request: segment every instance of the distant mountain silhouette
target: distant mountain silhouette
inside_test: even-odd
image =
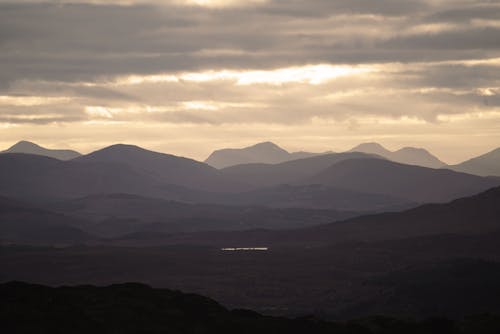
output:
[[[415,165],[432,168],[441,168],[447,165],[423,148],[405,147],[395,151],[389,151],[381,145],[377,143],[363,143],[351,149],[350,152],[361,152],[379,155],[393,161],[405,164]]]
[[[244,188],[243,182],[236,182],[225,177],[216,169],[204,163],[182,157],[150,151],[133,145],[116,144],[80,157],[74,160],[75,162],[96,163],[116,163],[123,164],[131,168],[138,173],[144,173],[162,183],[175,184],[193,188],[214,191],[232,191]]]
[[[310,178],[303,180],[304,184],[319,184],[356,191],[389,195],[419,202],[442,202],[480,192],[500,184],[500,180],[489,179],[444,169],[435,169],[398,163],[380,159],[349,159],[337,163]]]
[[[71,150],[62,150],[48,149],[40,146],[34,143],[27,141],[20,141],[8,149],[0,153],[19,153],[32,154],[50,157],[60,160],[70,160],[80,156],[81,154],[75,151]]]
[[[0,197],[0,242],[11,242],[35,244],[40,243],[44,244],[73,243],[83,242],[92,239],[90,235],[85,233],[80,227],[86,223],[81,220],[37,208],[21,202],[4,197]]]
[[[259,163],[274,164],[296,159],[300,159],[314,156],[322,154],[326,154],[331,152],[320,153],[300,152],[290,153],[272,142],[263,142],[255,145],[239,149],[228,148],[214,151],[204,162],[218,169],[242,164]]]
[[[349,152],[345,153],[333,153],[289,161],[277,164],[244,164],[221,169],[222,174],[237,180],[245,180],[245,182],[255,187],[268,187],[274,185],[295,183],[309,176],[312,176],[340,161],[357,158],[377,157],[373,155],[357,152]]]
[[[450,166],[451,169],[458,171],[477,175],[486,176],[500,176],[500,148],[499,148],[480,156],[471,159],[456,165]]]

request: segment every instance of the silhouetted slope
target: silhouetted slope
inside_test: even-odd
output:
[[[302,159],[293,160],[278,164],[247,164],[229,167],[221,170],[223,174],[236,180],[242,180],[256,187],[268,187],[272,185],[287,184],[295,183],[309,176],[312,176],[340,161],[356,158],[371,157],[375,157],[372,155],[368,155],[364,153],[352,152],[354,153],[336,153],[323,155]]]
[[[216,150],[204,161],[208,164],[219,169],[242,164],[259,163],[274,164],[296,159],[300,159],[327,153],[294,152],[290,153],[272,142],[262,142],[248,147],[237,149],[231,148]]]
[[[244,188],[241,183],[228,180],[226,177],[222,176],[218,170],[206,164],[190,159],[146,150],[136,146],[130,145],[117,144],[91,153],[74,160],[76,162],[120,163],[128,166],[137,172],[144,173],[160,182],[164,183],[180,185],[197,189],[201,189],[213,191],[235,190]]]
[[[341,240],[348,240],[365,241],[399,239],[427,235],[432,235],[456,233],[463,234],[480,234],[500,230],[500,186],[474,196],[459,199],[443,204],[428,204],[402,212],[380,214],[350,219],[342,222],[311,228],[313,234],[318,233],[332,236],[330,241]]]
[[[320,184],[362,192],[368,192],[389,195],[419,202],[442,202],[480,192],[499,184],[498,180],[490,179],[443,169],[434,169],[417,166],[406,165],[380,159],[351,159],[339,162],[314,176],[303,181],[306,184]]]
[[[77,219],[29,206],[28,204],[9,199],[4,197],[0,197],[0,242],[45,243],[69,243],[82,242],[91,239],[90,235],[82,231],[79,227],[85,224],[85,222]]]
[[[265,187],[250,191],[224,196],[213,196],[208,200],[234,205],[254,205],[271,207],[290,208],[308,208],[325,209],[378,212],[400,210],[418,205],[414,202],[392,196],[360,192],[343,189],[321,185],[288,185],[286,184],[269,187]]]
[[[241,247],[256,245],[276,246],[291,245],[304,247],[352,242],[369,242],[410,238],[447,234],[455,234],[474,235],[500,231],[500,186],[477,195],[459,199],[443,204],[428,204],[412,209],[400,212],[375,214],[363,216],[320,226],[295,230],[277,231],[219,232],[196,233],[180,236],[171,236],[164,238],[162,242],[166,244],[184,243],[213,245],[219,247],[227,247],[227,240]]]
[[[357,216],[358,214],[354,212],[327,210],[297,209],[283,209],[259,207],[243,207],[203,204],[189,204],[125,194],[110,194],[108,195],[97,195],[61,202],[51,206],[51,210],[95,222],[88,230],[93,234],[114,237],[129,233],[144,232],[185,232],[215,230],[246,230],[258,228],[275,229],[284,229],[316,225]]]
[[[20,141],[8,149],[0,153],[21,153],[38,155],[45,156],[53,158],[60,160],[70,160],[76,158],[82,154],[72,150],[60,150],[48,149],[40,146],[34,143],[26,141]]]
[[[447,165],[423,148],[405,147],[395,151],[389,151],[381,145],[377,143],[363,143],[351,149],[350,152],[361,152],[371,154],[376,154],[395,162],[432,168],[441,168]]]
[[[256,312],[241,309],[230,311],[212,300],[203,296],[164,289],[153,289],[145,285],[137,283],[116,284],[104,287],[97,287],[89,285],[53,288],[39,285],[16,282],[0,284],[0,317],[3,329],[9,333],[169,333],[231,333],[251,334],[256,333],[290,333],[381,334],[407,333],[416,334],[466,334],[493,333],[499,328],[500,318],[491,316],[472,317],[459,322],[438,318],[421,321],[401,320],[385,317],[373,317],[340,323],[326,322],[314,317],[307,317],[292,319],[264,316]],[[492,300],[493,296],[486,296],[487,300]]]
[[[500,147],[494,150],[485,154],[466,161],[454,166],[450,166],[451,169],[458,171],[477,175],[486,176],[500,176]]]

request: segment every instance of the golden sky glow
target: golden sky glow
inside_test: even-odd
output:
[[[500,2],[466,0],[452,1],[420,0],[405,2],[392,0],[344,2],[339,0],[249,1],[153,1],[70,1],[47,2],[33,1],[0,1],[1,38],[0,44],[0,147],[8,147],[20,139],[32,140],[48,147],[72,148],[85,152],[118,142],[132,143],[156,150],[203,159],[213,150],[224,147],[239,147],[270,140],[290,150],[341,151],[366,141],[377,141],[392,149],[407,146],[424,146],[445,161],[454,163],[500,146]]]

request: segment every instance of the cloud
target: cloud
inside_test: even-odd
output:
[[[185,140],[199,144],[206,135],[219,144],[225,135],[229,141],[245,140],[280,138],[293,146],[293,138],[312,142],[320,149],[319,141],[341,133],[345,140],[387,138],[408,138],[403,129],[416,138],[427,136],[437,138],[444,129],[455,136],[464,135],[474,125],[481,133],[492,133],[499,128],[500,88],[500,6],[496,1],[448,0],[352,0],[294,0],[218,1],[143,1],[73,1],[0,1],[0,123],[4,132],[13,136],[21,131],[41,133],[47,139],[46,128],[70,128],[97,131],[92,145],[121,139],[119,129],[133,128],[139,140],[141,132],[153,147],[161,147],[149,137],[163,128],[178,129],[175,135],[185,134]],[[70,130],[61,132],[68,141],[78,142]]]

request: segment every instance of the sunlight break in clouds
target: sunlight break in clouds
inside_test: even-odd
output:
[[[140,76],[135,75],[118,79],[115,84],[132,84],[153,83],[170,82],[189,81],[202,82],[222,80],[234,81],[239,85],[265,84],[276,85],[280,85],[288,83],[306,83],[316,85],[341,77],[367,73],[375,71],[374,67],[366,66],[336,66],[324,64],[285,68],[265,71],[263,70],[238,71],[225,70],[219,71],[192,72],[175,75],[162,75]]]

